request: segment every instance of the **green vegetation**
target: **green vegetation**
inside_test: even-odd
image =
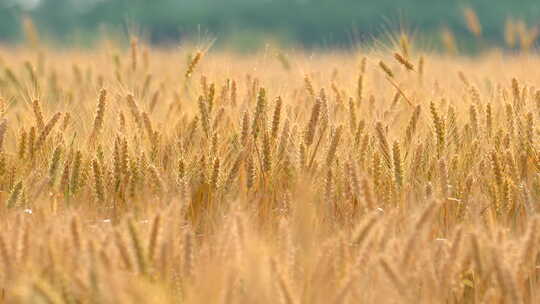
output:
[[[476,11],[481,22],[484,44],[501,44],[504,40],[504,25],[508,18],[521,19],[531,26],[540,16],[540,6],[536,0],[467,0],[459,1],[437,0],[265,0],[116,0],[39,0],[38,5],[31,8],[22,6],[22,0],[2,0],[9,4],[0,4],[0,40],[15,41],[21,37],[20,23],[23,15],[30,15],[43,35],[66,43],[74,42],[74,37],[90,42],[103,27],[123,32],[128,31],[143,34],[153,43],[176,42],[187,37],[219,37],[218,43],[222,45],[226,42],[248,47],[258,43],[258,35],[270,36],[281,42],[294,42],[309,47],[348,47],[395,30],[403,26],[424,36],[434,37],[432,46],[438,42],[439,33],[442,27],[451,29],[459,41],[466,46],[471,39],[463,18],[463,8],[470,7]]]

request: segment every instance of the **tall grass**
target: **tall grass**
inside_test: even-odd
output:
[[[109,46],[85,52],[25,48],[0,50],[0,109],[0,299],[6,303],[486,303],[537,303],[539,255],[540,148],[539,144],[540,92],[534,86],[540,79],[533,67],[540,64],[540,57],[529,54],[508,56],[495,52],[473,59],[416,53],[412,48],[389,53],[290,55],[274,57],[257,54],[251,56],[195,51],[187,47],[173,51],[153,50],[134,38],[129,51]],[[471,30],[480,33],[469,11]]]

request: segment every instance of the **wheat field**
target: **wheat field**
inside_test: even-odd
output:
[[[279,51],[270,47],[258,54],[242,55],[187,46],[168,50],[156,49],[134,40],[128,48],[106,43],[91,50],[58,50],[35,45],[0,49],[0,300],[7,303],[539,303],[540,229],[537,212],[540,195],[540,89],[539,56],[528,52],[509,55],[496,50],[473,58],[422,53],[405,44],[387,50],[308,53]]]

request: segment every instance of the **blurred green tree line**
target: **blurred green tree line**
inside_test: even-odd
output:
[[[394,31],[403,26],[422,35],[436,37],[443,27],[450,29],[458,39],[470,39],[472,35],[468,32],[463,16],[463,8],[470,7],[477,13],[482,27],[482,37],[487,43],[503,44],[505,21],[509,18],[523,20],[530,25],[535,25],[540,19],[540,0],[534,0],[0,0],[0,41],[14,42],[22,40],[21,17],[30,15],[40,34],[59,42],[71,43],[75,40],[88,42],[96,38],[102,29],[114,29],[119,32],[134,31],[156,44],[177,42],[187,38],[216,37],[218,44],[236,44],[249,47],[260,42],[257,37],[271,37],[282,43],[298,44],[308,47],[348,47]]]

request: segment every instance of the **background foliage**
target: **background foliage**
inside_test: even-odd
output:
[[[259,44],[261,37],[271,37],[282,44],[298,44],[308,47],[346,47],[380,36],[404,25],[408,28],[425,36],[437,37],[441,27],[449,27],[459,40],[465,42],[469,39],[462,13],[464,7],[471,7],[476,11],[482,24],[484,41],[491,44],[502,44],[505,20],[512,18],[523,20],[530,25],[535,25],[540,15],[540,5],[537,0],[465,0],[459,1],[437,0],[225,0],[34,0],[0,0],[0,41],[17,41],[21,36],[21,16],[30,15],[37,25],[40,33],[63,43],[88,42],[97,36],[101,28],[113,29],[121,32],[132,31],[145,35],[154,43],[176,42],[189,36],[218,37],[218,44],[233,44],[240,47],[249,47]],[[437,39],[432,39],[436,45]]]

